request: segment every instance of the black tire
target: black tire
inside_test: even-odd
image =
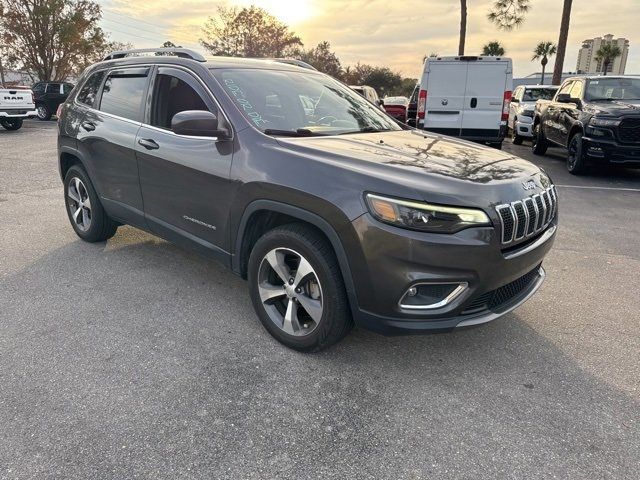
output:
[[[537,155],[544,155],[547,150],[549,145],[544,133],[543,126],[539,122],[534,125],[532,135],[532,152]]]
[[[46,121],[50,120],[53,114],[53,113],[46,104],[42,103],[40,103],[36,105],[37,114],[37,118],[42,121]]]
[[[512,134],[511,138],[514,145],[521,145],[523,142],[523,137],[522,137],[517,133],[516,124],[517,118],[514,118],[514,128],[512,128]]]
[[[251,252],[248,265],[248,276],[250,296],[255,310],[262,324],[272,336],[287,347],[304,352],[313,352],[322,350],[341,340],[352,328],[353,324],[343,279],[336,257],[330,244],[315,229],[303,224],[293,223],[278,227],[265,233],[256,243]],[[286,333],[282,325],[277,325],[261,300],[259,284],[263,265],[269,252],[279,249],[288,250],[301,255],[311,266],[320,286],[322,305],[322,313],[319,320],[310,333],[305,334],[300,330],[301,336]],[[289,301],[285,295],[281,296],[283,302]]]
[[[15,131],[20,129],[23,125],[23,119],[21,118],[8,118],[0,120],[0,123],[3,127],[4,128],[9,131]]]
[[[105,241],[112,237],[116,232],[118,224],[111,219],[106,213],[92,184],[85,170],[79,165],[74,165],[68,171],[65,176],[64,183],[64,188],[65,204],[69,220],[76,234],[83,240],[89,242],[98,242]],[[82,210],[80,215],[85,215],[85,210],[89,210],[88,215],[89,220],[87,228],[83,229],[73,217],[78,205],[73,198],[75,186],[75,179],[79,179],[82,184],[80,191],[80,197],[87,196],[90,202],[90,207]],[[70,187],[73,183],[74,186],[70,193]]]
[[[491,142],[493,143],[489,143],[489,146],[496,149],[501,150],[503,145],[503,142]]]
[[[567,155],[567,170],[574,175],[580,175],[586,173],[588,169],[588,164],[583,151],[582,133],[578,132],[573,135],[569,141]]]

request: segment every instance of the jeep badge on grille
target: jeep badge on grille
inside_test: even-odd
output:
[[[532,180],[528,180],[530,181],[522,182],[522,186],[524,190],[531,190],[536,188],[536,185],[534,181]]]

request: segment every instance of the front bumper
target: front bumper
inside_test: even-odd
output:
[[[532,131],[533,125],[533,118],[527,117],[519,117],[514,123],[514,128],[518,135],[522,137],[532,137],[533,135]]]
[[[0,109],[0,119],[7,118],[33,118],[37,116],[37,110],[31,110],[27,108],[20,108],[18,109]]]
[[[472,228],[450,235],[415,232],[379,223],[367,213],[354,221],[353,225],[359,237],[363,256],[369,261],[354,275],[359,307],[355,313],[355,321],[363,327],[385,334],[400,334],[448,331],[456,328],[489,322],[515,309],[535,293],[544,280],[544,271],[540,265],[555,240],[556,220],[552,221],[547,230],[531,241],[523,243],[521,248],[504,251],[493,227]],[[464,291],[448,304],[434,309],[411,310],[404,308],[399,301],[411,286],[422,283],[455,283],[466,284]]]
[[[632,167],[640,167],[640,145],[636,146],[619,143],[610,137],[600,138],[589,134],[588,128],[587,135],[583,137],[583,151],[589,160],[593,163],[606,163],[622,165]]]

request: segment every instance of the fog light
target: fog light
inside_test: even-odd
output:
[[[466,282],[459,283],[424,283],[416,284],[407,289],[399,302],[399,306],[404,309],[434,309],[443,307],[452,302],[466,290],[468,285]]]

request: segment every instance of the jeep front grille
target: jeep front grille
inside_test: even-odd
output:
[[[558,201],[555,187],[552,186],[543,192],[524,199],[497,206],[496,210],[501,221],[501,238],[502,244],[509,244],[535,235],[545,229],[556,216]]]

